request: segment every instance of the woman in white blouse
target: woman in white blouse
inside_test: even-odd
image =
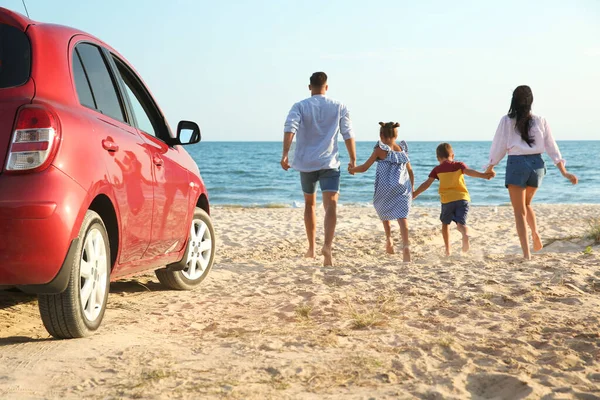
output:
[[[494,167],[508,154],[505,185],[508,189],[515,216],[516,227],[525,259],[531,259],[526,224],[531,228],[533,243],[533,251],[540,251],[543,246],[537,227],[535,214],[531,204],[534,196],[546,172],[545,165],[541,155],[545,152],[549,155],[562,174],[566,178],[573,184],[577,184],[578,178],[566,170],[565,163],[563,159],[546,120],[542,117],[531,114],[531,107],[533,100],[532,90],[527,86],[519,86],[514,90],[510,107],[508,114],[502,117],[492,143],[487,170],[495,175]]]

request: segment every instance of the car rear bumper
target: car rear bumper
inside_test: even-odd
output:
[[[82,205],[86,197],[86,191],[74,181],[52,165],[45,171],[38,173],[18,175],[0,175],[0,285],[48,285],[59,275],[67,256],[68,251],[76,235],[75,225]],[[43,287],[37,287],[37,291],[43,291]]]

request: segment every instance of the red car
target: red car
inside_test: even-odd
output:
[[[206,277],[212,267],[215,251],[214,231],[209,214],[209,201],[197,164],[181,146],[200,142],[200,129],[195,122],[181,121],[174,136],[154,98],[132,66],[114,49],[91,35],[68,27],[35,22],[20,14],[0,7],[0,286],[17,287],[23,291],[39,294],[39,308],[44,325],[51,335],[58,338],[82,337],[98,329],[105,312],[110,280],[153,269],[161,283],[172,289],[193,289]]]

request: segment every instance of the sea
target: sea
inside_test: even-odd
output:
[[[228,207],[264,207],[279,208],[303,206],[303,196],[298,172],[293,170],[284,171],[280,166],[282,142],[226,142],[206,141],[186,148],[198,165],[212,205]],[[600,157],[600,141],[559,141],[558,144],[569,171],[579,177],[579,184],[574,186],[562,176],[547,155],[543,155],[547,168],[547,174],[535,197],[535,204],[600,204],[600,164],[596,164]],[[371,206],[372,202],[376,163],[366,173],[350,175],[346,168],[349,159],[344,143],[339,141],[341,167],[342,171],[339,204],[344,205]],[[508,193],[504,185],[504,176],[506,165],[506,158],[496,167],[497,177],[489,181],[477,178],[465,177],[473,205],[484,205],[497,206],[509,204]],[[416,186],[426,180],[431,170],[438,164],[435,153],[438,142],[409,142],[409,155],[414,172]],[[486,164],[491,142],[479,141],[452,141],[456,161],[463,161],[471,168],[481,171]],[[435,183],[414,202],[413,206],[431,206],[439,204],[438,185]],[[356,142],[357,164],[365,162],[371,154],[376,141]]]

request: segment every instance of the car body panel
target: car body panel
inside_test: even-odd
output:
[[[76,182],[52,165],[44,171],[35,174],[15,175],[3,175],[0,180],[0,254],[0,281],[2,285],[41,284],[50,282],[54,278],[63,262],[73,237],[73,228],[77,223],[79,210],[87,195],[86,191]]]
[[[182,250],[186,243],[182,238],[186,238],[190,227],[180,222],[189,220],[192,210],[189,206],[189,199],[192,193],[188,171],[182,167],[178,161],[182,158],[178,150],[171,148],[159,140],[145,134],[146,147],[156,161],[160,161],[160,165],[154,165],[154,178],[156,182],[154,193],[154,206],[152,222],[152,234],[151,243],[144,257],[153,257],[170,252]]]

